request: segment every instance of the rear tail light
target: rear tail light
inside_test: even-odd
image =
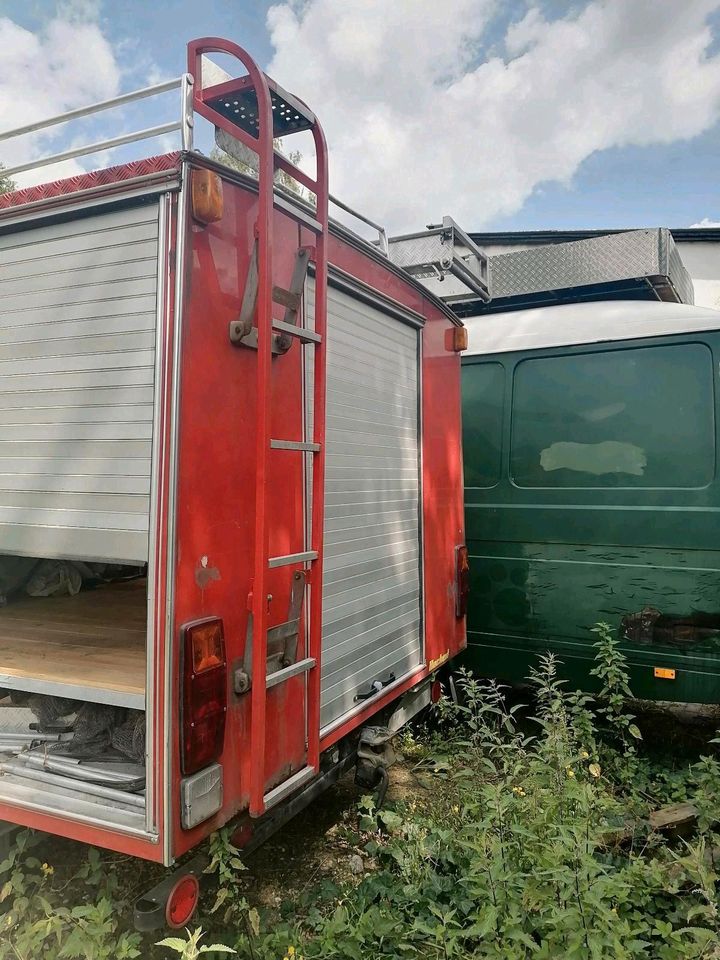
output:
[[[227,666],[222,619],[212,619],[189,624],[183,628],[183,690],[182,713],[182,771],[185,776],[196,772],[219,758],[223,750],[227,704]]]
[[[460,545],[455,548],[456,571],[455,600],[456,616],[459,618],[465,617],[467,613],[468,598],[469,592],[469,562],[467,545]]]

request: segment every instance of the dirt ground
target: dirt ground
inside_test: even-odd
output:
[[[355,785],[353,770],[333,787],[287,824],[245,861],[248,869],[245,878],[246,896],[252,904],[277,910],[284,904],[301,902],[304,896],[325,877],[338,881],[374,869],[374,863],[366,855],[358,839],[358,804],[365,791]],[[386,803],[408,800],[426,794],[428,786],[424,777],[416,772],[413,763],[401,759],[390,768],[390,782]],[[360,873],[358,857],[362,860],[363,869]]]

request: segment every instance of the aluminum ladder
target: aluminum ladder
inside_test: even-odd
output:
[[[252,635],[250,745],[251,755],[249,814],[256,818],[314,777],[320,769],[320,671],[322,624],[322,576],[324,508],[327,294],[328,192],[327,146],[322,128],[309,108],[270,79],[240,45],[218,38],[202,38],[188,44],[188,71],[193,77],[193,104],[195,111],[257,154],[258,204],[254,252],[239,321],[230,328],[230,341],[257,349],[256,400],[256,467],[254,573],[249,602]],[[313,330],[300,324],[301,281],[312,251],[304,247],[297,250],[295,270],[288,289],[273,283],[273,202],[283,205],[280,197],[274,198],[274,174],[282,170],[317,197],[314,215],[302,214],[302,223],[314,232],[315,301]],[[269,458],[275,450],[295,450],[299,456],[312,455],[312,490],[309,549],[286,555],[273,555],[266,488]],[[267,689],[306,672],[306,712],[307,734],[306,765],[268,793],[265,789],[265,760]],[[273,353],[283,353],[294,340],[314,347],[312,440],[282,441],[270,437],[270,378]],[[309,618],[308,647],[304,659],[267,675],[268,636],[267,577],[270,568],[294,567],[294,584],[302,570],[310,600],[305,606]],[[273,139],[309,130],[315,142],[316,174],[314,180],[274,149]],[[203,54],[226,53],[240,60],[248,75],[203,87]],[[273,302],[285,307],[284,320],[273,319]]]

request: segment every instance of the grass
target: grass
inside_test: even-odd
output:
[[[357,811],[348,812],[349,797],[343,786],[315,842],[298,841],[293,855],[282,848],[322,815],[316,807],[245,867],[225,832],[212,838],[213,878],[195,929],[157,946],[131,931],[122,921],[137,883],[133,865],[92,852],[81,863],[65,868],[37,857],[37,839],[25,834],[10,860],[0,866],[0,893],[6,913],[0,920],[0,960],[75,957],[212,957],[222,946],[249,960],[343,960],[485,958],[591,958],[670,960],[720,957],[717,866],[720,855],[720,768],[712,742],[701,757],[646,750],[639,721],[631,714],[626,668],[608,628],[598,627],[596,672],[604,689],[596,700],[563,688],[553,657],[543,657],[532,677],[533,701],[527,708],[507,698],[502,688],[464,674],[459,677],[460,704],[444,701],[430,727],[403,738],[405,789],[381,812],[365,797]],[[648,817],[657,807],[681,801],[692,801],[698,812],[689,834],[653,832]],[[362,872],[350,870],[350,857],[361,858]]]

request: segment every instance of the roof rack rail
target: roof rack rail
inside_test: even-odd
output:
[[[36,122],[0,132],[0,142],[42,131],[59,124],[89,116],[176,89],[181,90],[181,111],[180,118],[166,123],[121,135],[45,156],[4,169],[3,175],[10,176],[70,159],[93,154],[129,143],[153,138],[177,131],[181,131],[182,147],[185,151],[192,149],[193,136],[192,75],[187,73],[176,78],[146,87]]]
[[[381,226],[349,206],[332,195],[329,195],[329,201],[334,205],[338,207],[358,220],[370,226],[378,232],[378,240],[373,242],[382,252],[387,257],[389,257],[389,241],[385,227]]]
[[[459,302],[477,300],[487,302],[490,298],[490,282],[488,258],[450,216],[444,216],[442,224],[429,225],[425,231],[389,238],[389,257],[391,261],[419,280],[437,296],[450,305]],[[449,282],[445,282],[448,276],[453,279]]]

